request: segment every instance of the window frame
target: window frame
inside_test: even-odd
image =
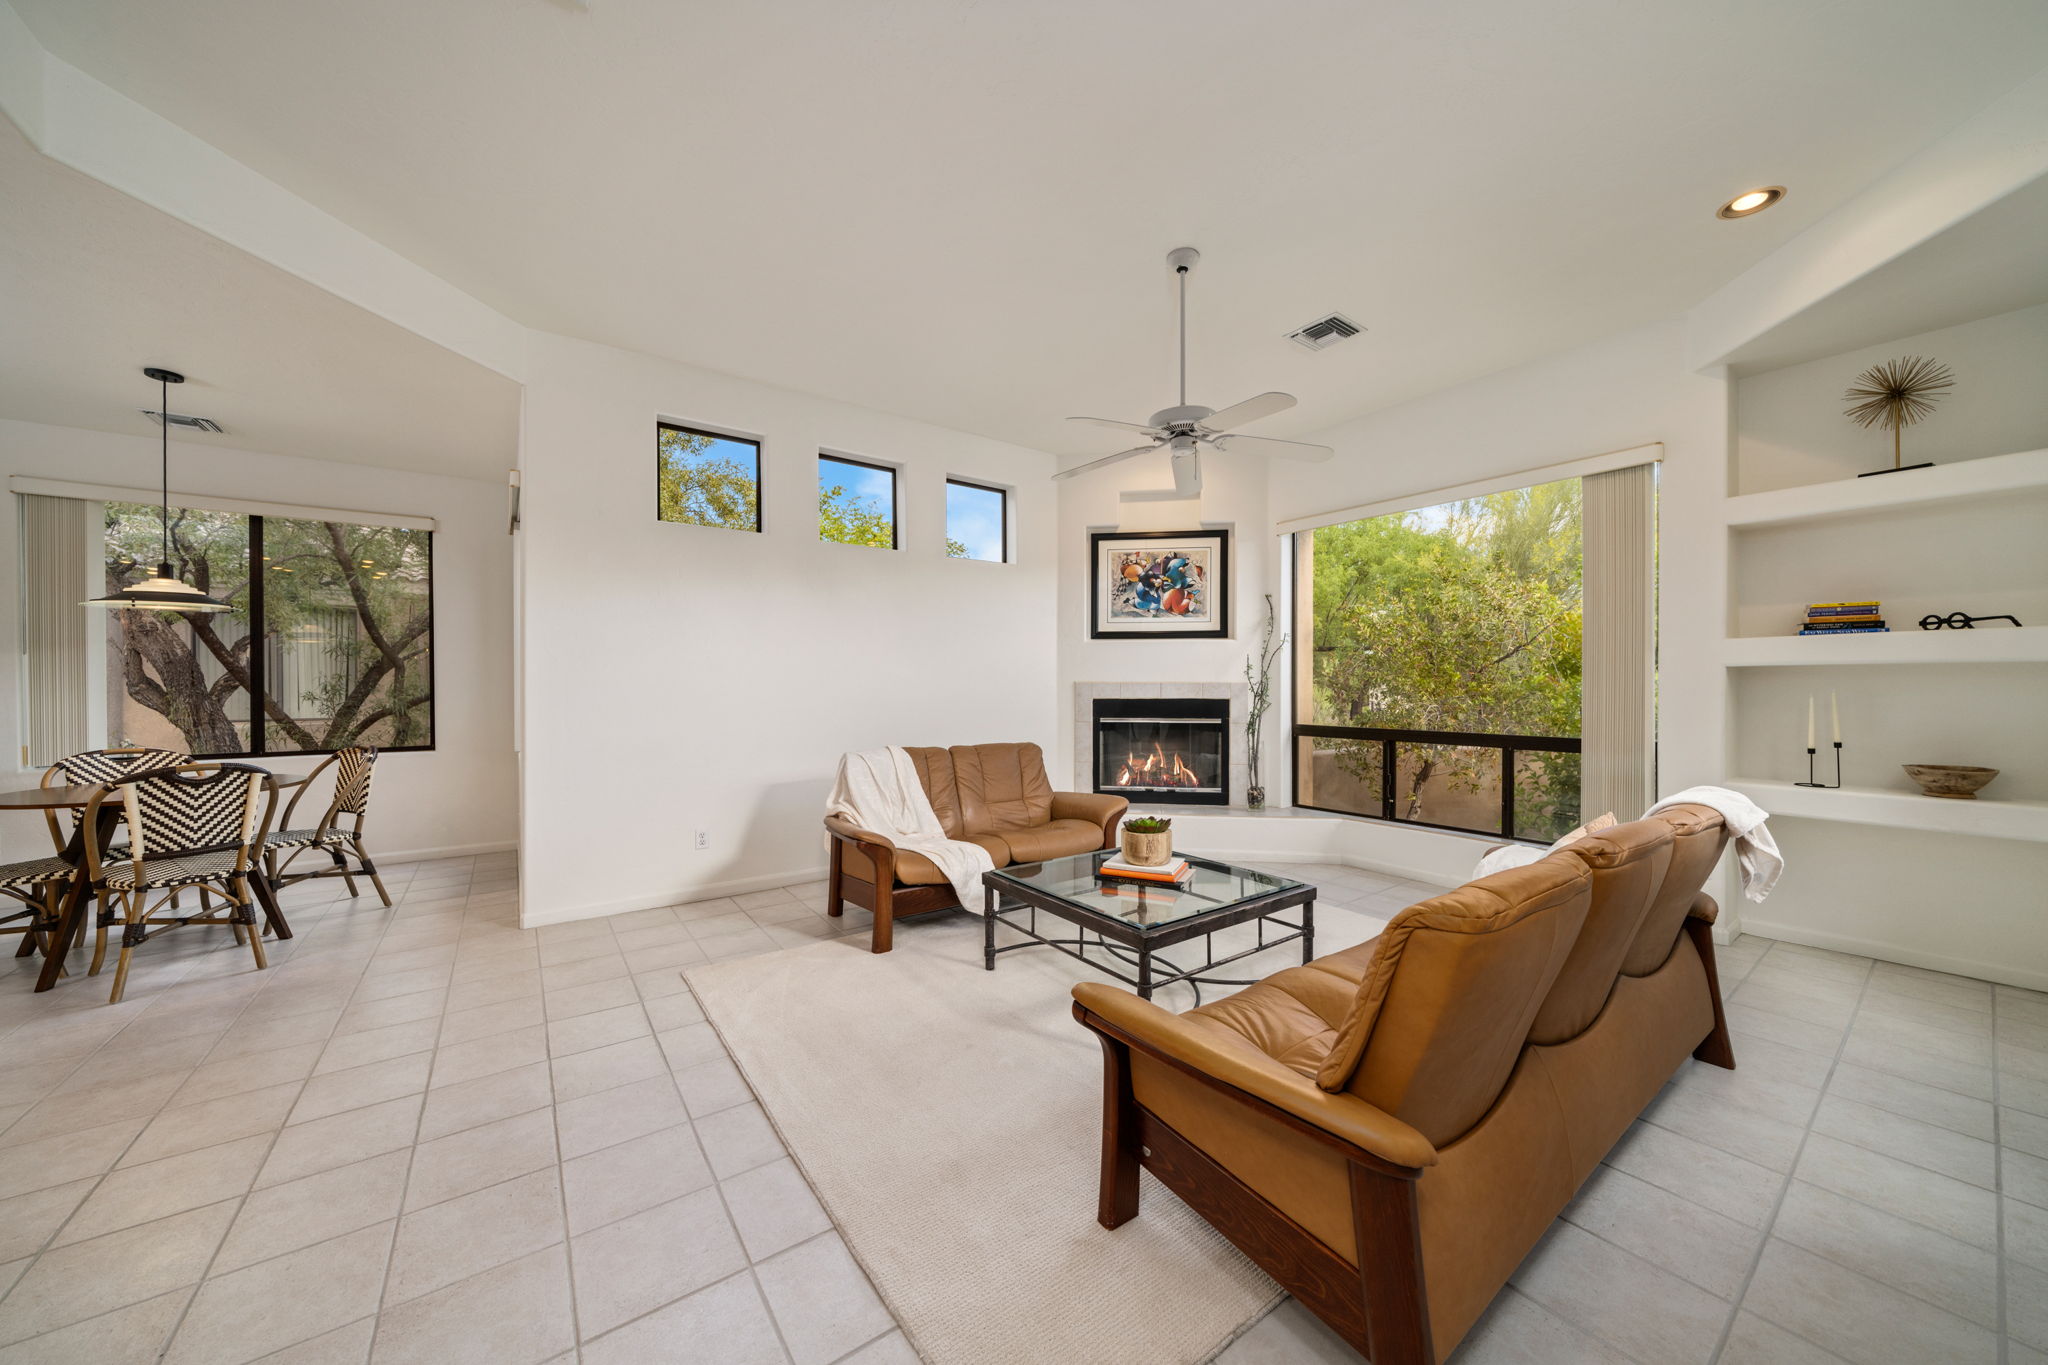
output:
[[[1013,562],[1011,555],[1011,489],[950,475],[945,480],[947,486],[957,486],[995,494],[999,497],[1001,508],[1001,553],[999,559],[992,561],[978,558],[971,555],[961,557],[964,561],[1007,564]],[[950,524],[948,524],[946,538],[950,539]]]
[[[827,461],[887,473],[890,477],[890,502],[889,509],[891,540],[888,550],[899,552],[902,548],[902,483],[899,466],[876,461],[857,458],[821,448],[816,455],[820,465]],[[830,539],[824,535],[821,524],[818,540],[821,544],[847,545],[862,549],[883,548]],[[823,487],[823,479],[819,478],[819,488]]]
[[[762,534],[765,530],[764,440],[756,436],[688,424],[657,416],[654,471],[656,478],[656,523],[664,525],[691,526],[745,533]],[[661,475],[662,471],[661,444],[662,433],[669,430],[715,440],[741,443],[753,446],[756,495],[752,527],[706,522],[671,520],[660,515]]]
[[[263,570],[252,568],[248,593],[251,628],[256,637],[249,654],[251,718],[249,748],[233,751],[193,751],[194,759],[327,757],[338,749],[274,749],[267,746],[269,723],[265,702],[269,699],[267,601],[267,579]],[[427,726],[431,739],[425,744],[371,746],[381,753],[436,751],[438,741],[438,703],[437,647],[433,642],[435,627],[434,549],[437,532],[431,529],[405,528],[421,531],[426,537],[428,669]],[[247,553],[252,566],[265,564],[264,513],[234,513],[248,519]],[[279,519],[332,521],[341,525],[357,524],[326,517],[300,515]]]

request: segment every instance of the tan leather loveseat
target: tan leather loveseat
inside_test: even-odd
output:
[[[1028,742],[908,749],[926,794],[948,837],[980,844],[999,867],[1115,847],[1117,825],[1129,803],[1116,796],[1054,792],[1046,775],[1041,748]],[[832,839],[827,914],[839,917],[847,901],[873,912],[872,951],[890,951],[894,918],[960,907],[952,888],[935,863],[920,853],[899,849],[883,835],[857,828],[843,818],[827,816],[824,824]]]
[[[1075,986],[1076,1017],[1100,1035],[1108,1068],[1099,1221],[1113,1228],[1137,1215],[1139,1167],[1154,1173],[1376,1365],[1434,1365],[1451,1351],[1618,1138],[1688,1055],[1732,1069],[1709,932],[1715,905],[1700,892],[1726,842],[1720,816],[1705,807],[1681,806],[1589,836],[1532,864],[1471,882],[1401,912],[1375,940],[1278,973],[1234,995],[1178,1016],[1104,983]]]

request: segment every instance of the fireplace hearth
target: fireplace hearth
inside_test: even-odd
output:
[[[1096,698],[1093,702],[1093,774],[1095,791],[1123,795],[1137,804],[1228,805],[1230,772],[1229,752],[1230,702],[1196,698]]]

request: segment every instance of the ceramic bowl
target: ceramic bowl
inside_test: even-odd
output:
[[[1995,778],[2000,770],[1994,768],[1938,764],[1904,764],[1903,769],[1927,796],[1955,799],[1975,799],[1976,792]]]

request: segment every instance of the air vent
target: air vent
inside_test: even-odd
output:
[[[213,419],[202,417],[175,413],[163,414],[157,410],[143,409],[142,413],[154,421],[166,421],[173,426],[212,433],[224,433],[224,428]]]
[[[1365,329],[1341,314],[1331,313],[1289,334],[1289,339],[1309,349],[1320,351],[1358,334]]]

